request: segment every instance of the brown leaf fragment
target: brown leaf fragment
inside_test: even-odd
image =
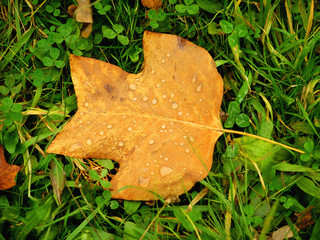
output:
[[[155,10],[159,9],[162,5],[162,0],[141,0],[142,5],[147,8],[150,8]]]
[[[77,5],[73,4],[71,5],[69,5],[68,8],[68,13],[73,19],[74,13],[76,11],[77,7]]]
[[[173,35],[155,33],[146,31],[143,40],[145,63],[143,71],[137,74],[129,74],[118,67],[98,60],[70,55],[71,72],[78,103],[78,110],[73,118],[56,137],[46,152],[56,153],[78,158],[94,158],[113,159],[119,163],[119,170],[111,182],[112,198],[149,201],[158,199],[157,194],[165,199],[174,196],[178,196],[189,190],[195,183],[206,177],[211,168],[213,149],[216,142],[222,131],[214,131],[221,129],[219,114],[223,91],[223,83],[212,58],[206,50],[180,37]]]
[[[15,165],[11,165],[6,162],[4,154],[4,150],[2,146],[0,144],[0,190],[5,190],[10,188],[16,185],[15,179],[16,175],[20,169],[20,167]]]
[[[309,207],[305,209],[302,213],[295,213],[295,216],[298,217],[296,224],[295,224],[298,229],[304,229],[309,226],[313,225],[315,223],[312,217],[311,211],[314,207],[313,206],[309,206]]]
[[[73,17],[75,14],[75,18],[77,22],[83,23],[81,31],[81,36],[85,38],[88,38],[90,35],[92,31],[92,25],[93,21],[92,12],[90,1],[91,0],[77,0],[78,6],[74,5],[74,4],[69,6],[68,8],[68,12],[71,17]]]

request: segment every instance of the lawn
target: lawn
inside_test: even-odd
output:
[[[22,167],[16,177],[16,186],[0,191],[0,239],[218,239],[313,239],[319,239],[320,229],[320,132],[320,2],[316,0],[249,1],[213,0],[165,0],[158,11],[146,8],[138,1],[125,1],[99,0],[92,3],[93,21],[92,32],[87,39],[80,34],[83,25],[70,16],[67,8],[76,1],[34,0],[1,0],[0,8],[0,142],[4,149],[6,162]],[[223,79],[224,89],[220,118],[224,132],[215,145],[212,168],[206,178],[196,184],[191,190],[180,196],[180,202],[170,202],[163,199],[153,202],[133,201],[112,199],[108,188],[110,179],[117,171],[119,165],[110,159],[81,159],[45,152],[53,139],[72,118],[77,110],[77,101],[71,76],[69,61],[70,54],[98,59],[115,65],[127,72],[135,74],[141,72],[144,66],[142,39],[145,30],[160,33],[177,35],[205,49],[212,56]]]

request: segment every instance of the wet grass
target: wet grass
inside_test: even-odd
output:
[[[81,25],[73,20],[67,13],[67,7],[73,2],[63,1],[13,1],[0,2],[0,129],[0,142],[5,147],[7,162],[23,166],[17,177],[17,186],[0,192],[0,239],[140,239],[267,239],[277,233],[293,235],[294,239],[317,239],[320,228],[319,188],[320,174],[319,170],[320,70],[320,22],[319,1],[205,1],[165,1],[160,14],[152,17],[138,1],[99,1],[93,6],[94,22],[92,35],[86,40],[80,36]],[[222,107],[222,119],[225,129],[253,134],[288,145],[302,153],[277,146],[269,142],[226,132],[219,140],[215,148],[214,161],[210,174],[190,191],[180,197],[180,202],[167,204],[158,201],[153,205],[142,202],[119,201],[110,199],[110,193],[98,187],[91,188],[85,179],[96,177],[89,170],[93,162],[89,160],[75,159],[46,153],[47,146],[59,130],[75,113],[77,106],[68,63],[69,53],[95,58],[112,63],[131,73],[139,72],[143,68],[142,37],[145,30],[179,35],[208,50],[215,60],[225,85]],[[65,187],[59,200],[53,190],[50,176],[62,177],[66,176]],[[129,40],[129,44],[118,38],[110,39],[105,30],[119,23],[125,29],[121,34]],[[112,169],[112,162],[105,162],[107,168]],[[192,211],[186,211],[192,205]]]

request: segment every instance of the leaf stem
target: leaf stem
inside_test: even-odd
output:
[[[277,142],[273,140],[269,139],[256,135],[239,131],[227,129],[211,128],[212,129],[218,131],[220,131],[226,133],[237,134],[254,138],[268,142],[272,144],[278,145],[290,150],[297,152],[302,154],[305,153],[304,151],[287,145]]]

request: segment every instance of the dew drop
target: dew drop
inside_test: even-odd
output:
[[[130,84],[129,87],[130,90],[135,91],[137,89],[137,85],[135,84]]]
[[[173,171],[173,169],[169,167],[165,166],[163,166],[161,167],[159,172],[161,177],[164,177],[170,175]]]
[[[173,132],[173,130],[171,129],[169,129],[169,132]]]
[[[146,163],[146,166],[149,167],[151,165],[148,163]]]
[[[88,107],[89,105],[88,101],[87,103],[86,101],[84,104],[85,107]]]
[[[171,105],[172,109],[177,109],[178,108],[178,104],[174,102],[172,102]]]
[[[198,100],[201,102],[204,100],[201,98]]]
[[[180,117],[183,113],[182,112],[178,112],[178,114]]]
[[[134,96],[133,101],[136,101],[137,99],[137,97],[135,97]]]
[[[98,134],[103,135],[105,133],[102,131]]]
[[[83,116],[84,114],[84,112],[81,112],[80,115]]]
[[[160,84],[157,84],[156,87],[159,88],[160,86]]]
[[[71,145],[68,150],[71,152],[82,148],[81,144],[80,143],[76,143],[72,145]]]
[[[143,99],[144,102],[147,102],[148,101],[148,97],[146,96],[144,96]]]
[[[197,80],[197,75],[196,72],[193,76],[192,81],[192,83],[195,83]]]
[[[172,55],[169,53],[166,54],[168,58],[169,57]]]
[[[103,126],[107,125],[105,124],[107,123],[103,123]]]
[[[124,145],[123,141],[121,141],[118,143],[118,147],[119,145],[120,147]]]
[[[135,79],[137,83],[139,80],[139,78],[138,78]]]
[[[167,156],[164,160],[167,161],[168,161],[168,160]]]
[[[84,122],[83,121],[79,121],[80,124]]]
[[[154,172],[152,172],[149,174],[153,176],[154,174]]]
[[[112,128],[112,125],[108,125],[107,128],[110,129]]]
[[[200,92],[202,89],[202,83],[198,85],[196,89],[197,92]]]
[[[151,73],[154,74],[155,74],[155,71],[153,69]]]
[[[182,146],[185,144],[182,142],[179,144]]]
[[[167,128],[166,127],[166,125],[164,124],[160,127],[163,129]]]
[[[157,160],[154,160],[154,163],[157,163]]]
[[[150,183],[150,179],[152,178],[148,177],[140,177],[138,180],[139,185],[144,188],[147,188],[148,187]]]
[[[186,148],[188,149],[185,149],[186,154],[187,153],[190,153],[190,149]]]
[[[157,98],[155,98],[152,100],[152,104],[156,104],[157,102]]]
[[[164,64],[166,61],[165,59],[162,59],[161,62],[162,63]]]
[[[190,136],[189,139],[191,142],[194,142],[195,140],[193,136]]]
[[[92,145],[92,141],[89,137],[89,139],[87,139],[86,143],[88,144],[86,145],[90,145],[88,146]]]
[[[168,96],[164,95],[161,97],[165,98]]]
[[[164,79],[162,79],[162,83],[165,83],[167,81]]]
[[[171,97],[174,97],[175,96],[173,92],[171,95]]]
[[[130,132],[133,130],[132,127],[129,127],[128,130]]]
[[[152,144],[150,145],[154,144],[154,140],[152,138],[150,141],[149,139],[149,144]]]
[[[123,119],[126,119],[126,116],[124,114]]]

